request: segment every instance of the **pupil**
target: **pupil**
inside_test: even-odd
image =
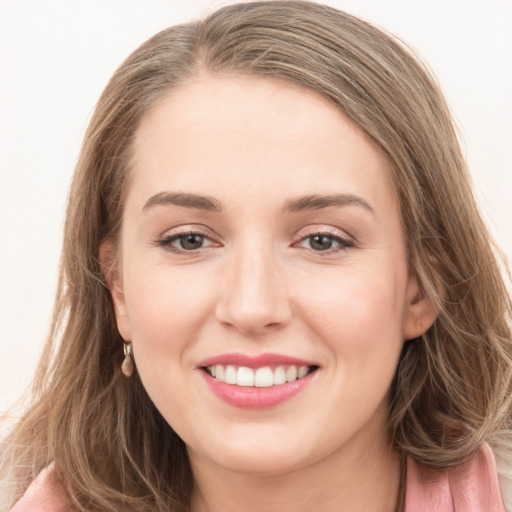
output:
[[[202,236],[198,234],[190,234],[181,237],[180,240],[182,248],[185,249],[191,250],[196,249],[201,247],[203,240],[203,236]]]
[[[320,250],[326,250],[332,247],[332,239],[327,236],[323,235],[316,235],[312,237],[310,244],[313,249]]]

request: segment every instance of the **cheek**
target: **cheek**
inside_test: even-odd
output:
[[[148,380],[157,380],[164,373],[169,378],[170,372],[180,371],[189,346],[193,345],[200,335],[201,329],[211,312],[212,297],[215,287],[211,280],[205,279],[200,272],[193,273],[183,269],[173,270],[164,265],[149,265],[145,268],[139,267],[137,272],[127,270],[127,275],[135,277],[124,284],[135,359],[140,375]]]
[[[181,335],[192,317],[200,314],[208,304],[208,297],[212,291],[212,284],[198,271],[194,272],[178,268],[174,269],[164,263],[153,264],[150,262],[146,265],[134,265],[134,269],[126,268],[125,290],[128,313],[134,332],[144,336],[146,332],[150,332],[160,326],[171,324],[175,327],[177,335]]]
[[[344,329],[355,328],[358,332],[400,325],[403,312],[405,289],[405,278],[396,276],[392,269],[387,272],[376,272],[367,269],[363,271],[355,268],[341,271],[338,276],[334,275],[327,279],[311,282],[303,296],[303,301],[308,303],[308,308],[312,313],[310,317],[323,318],[326,327],[335,330],[339,328]]]
[[[372,268],[364,270],[353,268],[343,272],[339,279],[330,279],[327,285],[319,285],[308,288],[308,293],[304,295],[304,310],[309,312],[303,316],[307,319],[311,331],[318,333],[321,340],[328,345],[338,364],[347,367],[354,376],[369,374],[377,368],[389,368],[388,374],[394,373],[396,362],[402,346],[402,321],[404,306],[405,278],[392,270],[388,272],[375,272]],[[348,377],[345,372],[340,372],[344,377]]]
[[[125,287],[135,363],[144,388],[159,411],[176,430],[187,432],[181,423],[193,413],[189,411],[188,417],[182,412],[189,409],[188,405],[196,401],[194,388],[186,383],[194,369],[194,364],[190,357],[191,349],[195,345],[210,314],[212,284],[198,276],[187,276],[183,269],[178,272],[172,272],[167,268],[149,267],[130,273],[138,279],[127,283]]]
[[[344,273],[343,279],[330,281],[329,287],[314,287],[309,289],[307,300],[309,305],[308,324],[310,332],[316,333],[318,344],[328,348],[330,364],[326,368],[329,384],[327,392],[332,395],[332,403],[322,420],[341,425],[340,430],[347,435],[360,430],[374,418],[384,421],[388,410],[387,400],[392,380],[396,370],[403,343],[401,322],[403,307],[402,279],[379,279],[373,272]],[[339,434],[332,431],[332,441],[336,442]]]

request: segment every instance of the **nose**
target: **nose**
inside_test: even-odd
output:
[[[245,334],[261,334],[278,329],[283,326],[290,320],[292,313],[285,276],[279,268],[271,250],[259,250],[253,246],[236,253],[226,261],[225,271],[222,277],[223,286],[216,310],[217,321],[225,325],[230,326]]]

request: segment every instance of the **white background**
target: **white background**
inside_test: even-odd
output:
[[[0,385],[0,413],[17,398],[30,381],[48,329],[56,282],[61,240],[62,221],[68,186],[86,125],[97,99],[110,76],[125,57],[149,36],[166,26],[198,17],[226,1],[195,0],[0,0]],[[399,36],[424,57],[441,81],[460,128],[479,200],[498,242],[512,261],[512,0],[385,0],[332,0],[327,3],[361,16]]]

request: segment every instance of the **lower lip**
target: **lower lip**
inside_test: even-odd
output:
[[[274,407],[299,394],[310,383],[315,372],[313,372],[295,381],[279,385],[261,388],[257,387],[247,387],[234,385],[219,381],[212,377],[207,372],[202,371],[204,377],[207,384],[214,394],[226,403],[236,407],[250,409],[262,409]]]

